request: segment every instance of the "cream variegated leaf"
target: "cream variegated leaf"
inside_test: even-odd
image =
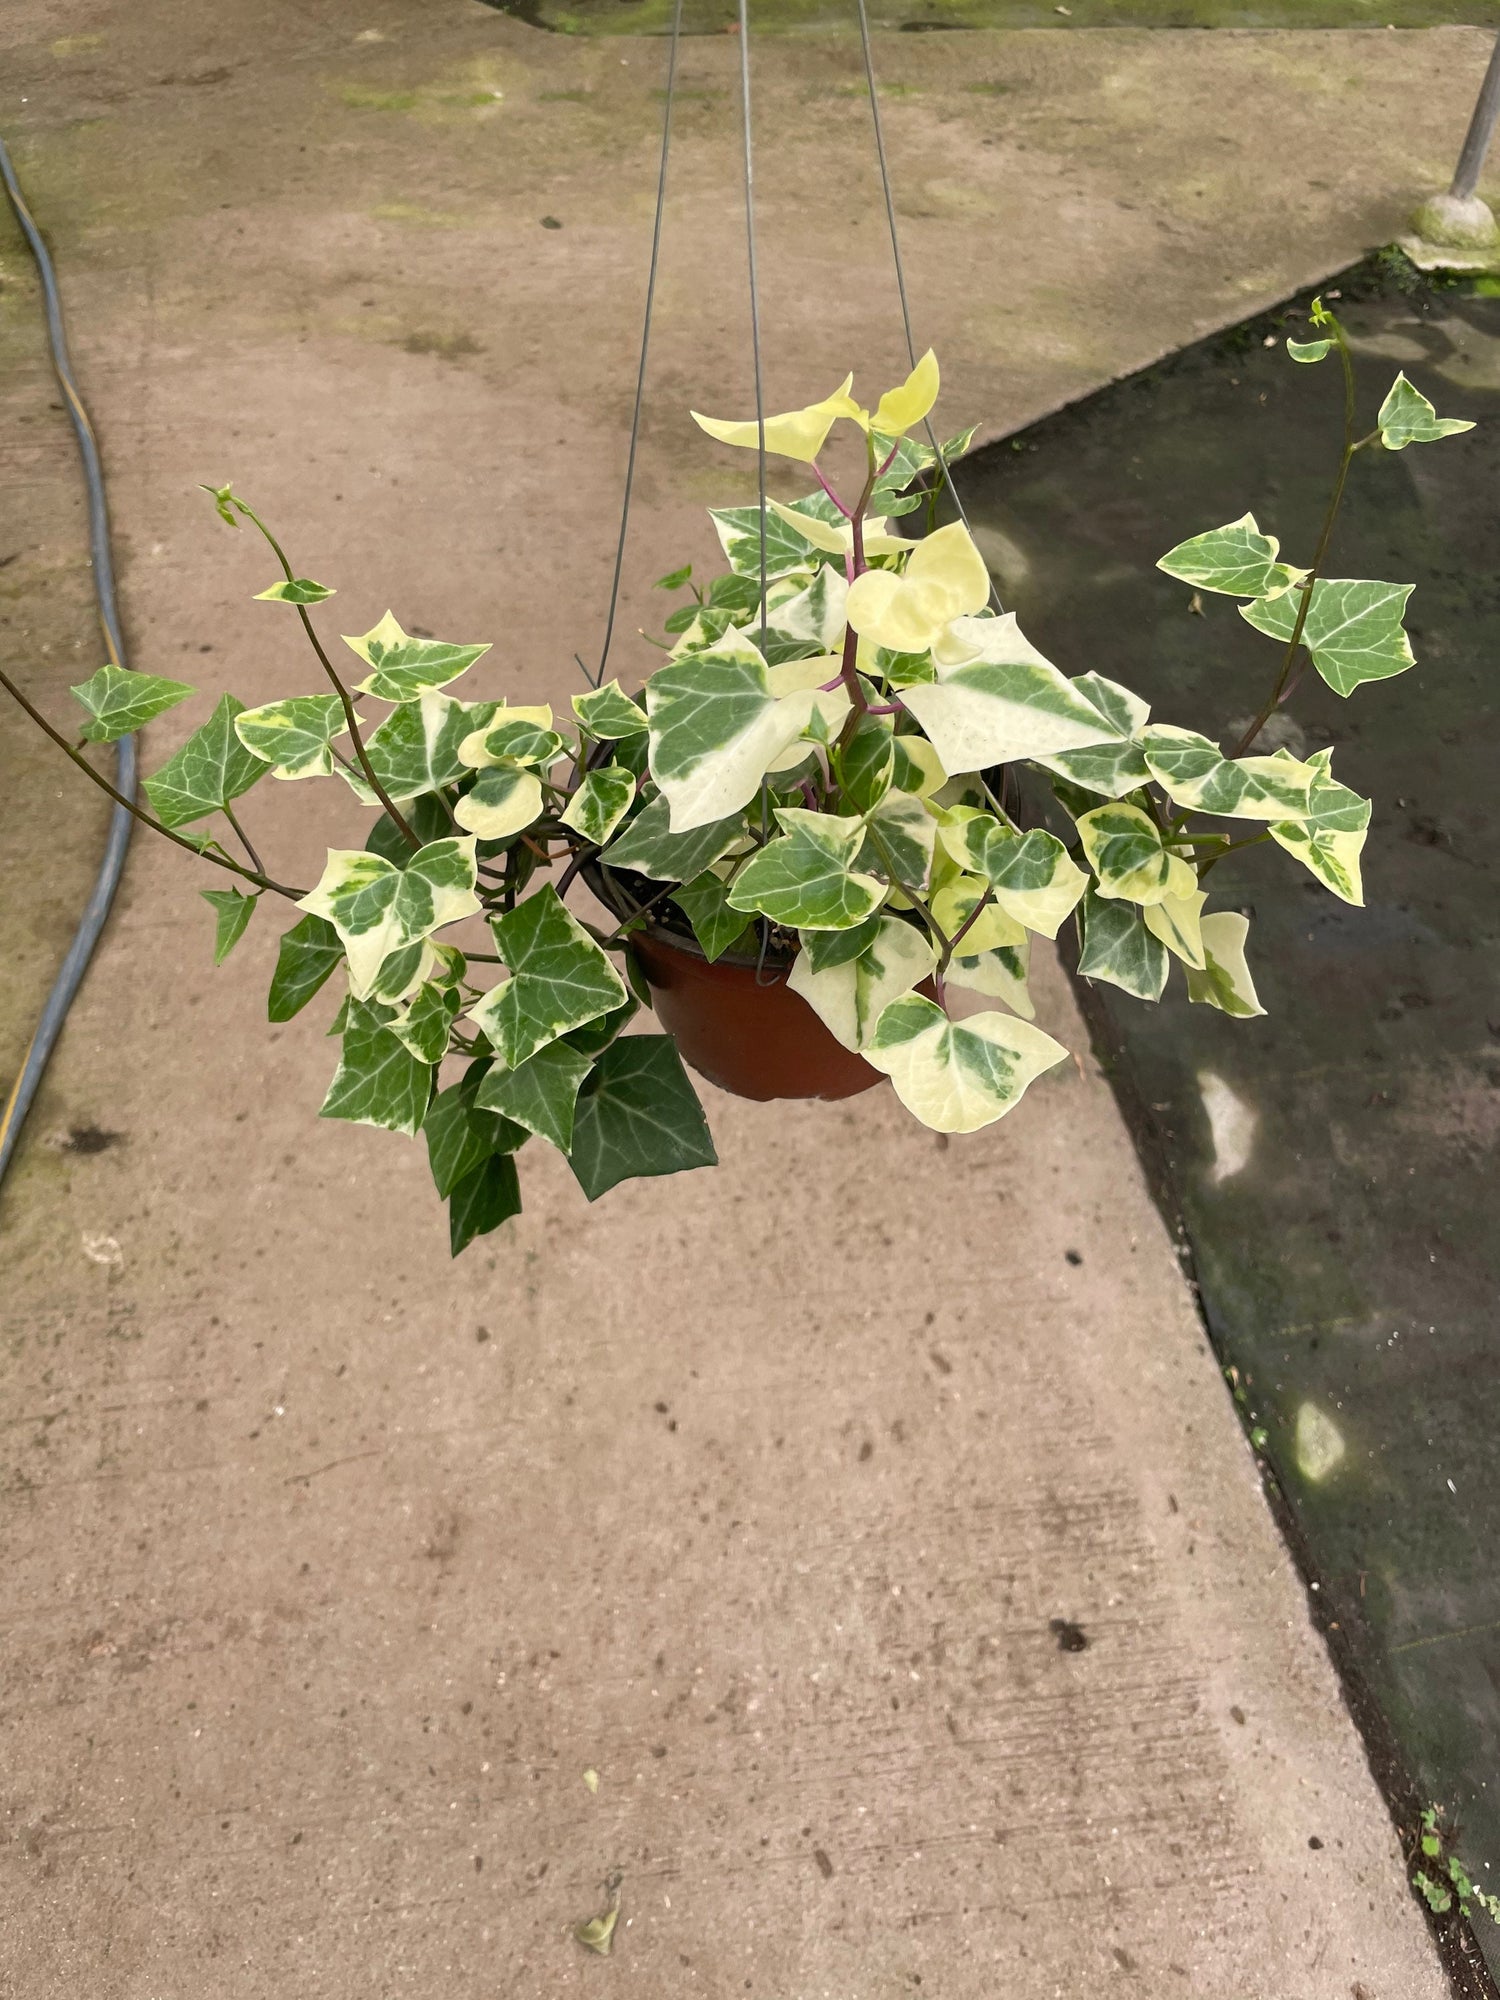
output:
[[[1018,759],[1035,759],[1094,745],[1120,742],[1123,731],[1086,695],[1073,686],[1022,635],[1012,613],[999,618],[960,617],[949,628],[952,645],[968,654],[954,665],[938,658],[934,682],[906,687],[901,697],[932,743],[943,766],[950,773],[975,771]]]
[[[775,816],[782,831],[740,867],[726,897],[730,907],[748,914],[759,913],[789,928],[817,931],[848,929],[863,921],[886,899],[886,884],[856,866],[866,828],[858,816],[836,816],[798,808],[778,808]]]
[[[1402,622],[1405,606],[1414,586],[1375,581],[1320,578],[1314,582],[1301,638],[1319,674],[1336,693],[1347,697],[1363,682],[1399,675],[1415,663]],[[1253,627],[1282,642],[1291,640],[1304,593],[1297,591],[1241,606],[1240,613]]]
[[[1034,1019],[1035,1009],[1028,987],[1030,934],[1023,932],[1018,943],[971,955],[958,951],[950,962],[945,978],[946,984],[1001,1000],[1016,1014],[1027,1020]]]
[[[1221,911],[1202,918],[1201,929],[1206,965],[1203,971],[1187,971],[1189,1000],[1213,1006],[1234,1017],[1246,1018],[1264,1015],[1246,961],[1245,944],[1249,926],[1247,918],[1237,912]]]
[[[1026,935],[1024,928],[996,899],[992,887],[982,876],[966,874],[945,882],[933,893],[930,906],[937,926],[949,939],[961,939],[962,946],[972,954],[981,954],[1003,946],[1018,946]]]
[[[1109,798],[1119,798],[1148,781],[1150,775],[1139,739],[1150,715],[1149,704],[1126,688],[1096,673],[1073,677],[1070,686],[1097,710],[1104,722],[1121,733],[1115,740],[1032,758],[1032,762],[1082,788]]]
[[[1170,960],[1165,946],[1145,925],[1143,908],[1131,902],[1105,899],[1089,890],[1080,905],[1081,945],[1078,967],[1080,975],[1117,986],[1134,997],[1152,1002],[1159,1000],[1169,974]]]
[[[491,648],[489,644],[461,645],[406,634],[389,609],[375,627],[363,636],[344,635],[344,642],[373,671],[356,685],[377,698],[398,704],[445,686],[462,675]]]
[[[318,1116],[368,1124],[410,1135],[420,1130],[427,1111],[432,1077],[431,1065],[413,1052],[391,1028],[389,1009],[351,997],[344,1024],[339,1065]]]
[[[1306,816],[1298,821],[1271,824],[1269,830],[1273,839],[1314,873],[1336,895],[1352,905],[1363,905],[1361,856],[1371,815],[1371,802],[1331,778],[1331,750],[1322,749],[1307,760],[1315,772]]]
[[[938,828],[935,820],[922,801],[908,792],[896,791],[887,794],[866,816],[867,838],[860,856],[860,866],[883,877],[906,892],[924,893],[930,884]]]
[[[936,1003],[912,992],[885,1007],[862,1051],[866,1060],[889,1076],[903,1105],[932,1130],[951,1133],[973,1132],[993,1122],[1010,1110],[1036,1076],[1066,1059],[1068,1051],[1030,1022],[989,1011],[953,1023]]]
[[[609,765],[588,772],[560,816],[563,823],[597,846],[603,846],[616,831],[635,797],[636,782],[631,772],[617,765]]]
[[[1206,892],[1196,890],[1184,896],[1166,898],[1159,902],[1143,906],[1141,913],[1147,930],[1190,969],[1201,971],[1207,969],[1201,927],[1201,913],[1207,898]]]
[[[598,740],[615,741],[644,731],[648,725],[645,711],[621,690],[618,678],[584,694],[571,697],[574,714],[585,733]],[[550,709],[547,718],[550,725]]]
[[[542,785],[534,771],[513,766],[501,765],[482,770],[469,791],[454,806],[454,819],[463,829],[485,840],[504,840],[522,831],[537,818],[543,807]]]
[[[1228,759],[1206,735],[1167,725],[1156,725],[1144,731],[1143,748],[1150,773],[1176,804],[1204,813],[1266,821],[1300,818],[1309,810],[1309,792],[1314,776],[1313,767],[1282,750],[1274,754]]]
[[[1157,561],[1157,568],[1195,588],[1241,597],[1261,598],[1283,592],[1307,573],[1278,562],[1278,538],[1264,534],[1249,512],[1236,521],[1182,542]]]
[[[363,850],[329,850],[324,872],[316,888],[300,900],[299,907],[331,923],[343,943],[349,966],[351,995],[361,1002],[382,986],[381,998],[395,998],[384,989],[383,968],[399,954],[423,944],[435,931],[477,912],[475,840],[471,838],[429,842],[401,869],[379,855]]]
[[[743,448],[760,449],[804,463],[815,461],[834,423],[841,417],[857,419],[861,414],[849,395],[854,377],[850,374],[841,386],[820,402],[795,411],[769,416],[762,420],[720,420],[691,411],[694,420],[711,438]]]
[[[1473,430],[1473,421],[1454,419],[1438,419],[1432,404],[1408,379],[1403,372],[1399,372],[1378,413],[1377,424],[1382,444],[1387,450],[1398,451],[1413,443],[1438,441],[1445,437]]]
[[[921,654],[945,644],[951,625],[982,610],[988,602],[990,585],[987,568],[965,525],[957,521],[937,530],[915,545],[902,573],[891,570],[867,570],[850,585],[847,603],[848,624],[868,643],[902,654]]]
[[[466,777],[469,769],[459,751],[470,736],[485,729],[502,704],[495,703],[467,704],[436,690],[396,706],[364,743],[370,764],[386,793],[397,805],[433,793]],[[359,798],[369,803],[375,798],[360,769],[344,768],[344,777]]]
[[[289,698],[242,711],[234,717],[234,729],[245,749],[271,766],[272,777],[288,780],[331,774],[335,767],[332,743],[346,733],[347,726],[342,704],[336,693]]]
[[[1145,811],[1126,803],[1119,802],[1092,810],[1078,819],[1077,826],[1084,851],[1097,876],[1097,895],[1106,899],[1123,899],[1141,905],[1192,894],[1198,883],[1192,864],[1166,848],[1161,830]]]
[[[918,986],[934,969],[937,957],[924,933],[900,918],[880,914],[873,939],[856,959],[815,971],[810,953],[804,949],[796,958],[787,982],[809,1005],[837,1040],[851,1050],[861,1049],[886,1005]]]

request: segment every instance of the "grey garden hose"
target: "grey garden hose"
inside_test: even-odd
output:
[[[116,606],[107,509],[97,444],[90,420],[73,380],[57,284],[49,252],[24,200],[8,151],[0,139],[0,176],[39,271],[52,361],[78,444],[86,482],[93,578],[98,614],[110,663],[125,665]],[[0,1117],[0,1182],[14,1156],[21,1128],[106,921],[121,876],[133,820],[122,805],[112,807],[104,854],[95,883]],[[117,740],[115,787],[120,794],[133,801],[137,783],[137,750],[134,735],[125,735]]]

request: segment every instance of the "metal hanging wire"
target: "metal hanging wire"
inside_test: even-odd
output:
[[[659,263],[670,152],[683,0],[675,0],[670,36],[662,136],[648,280],[620,524],[605,630],[597,672],[589,677],[596,688],[603,683],[615,625],[622,579],[641,422]]]
[[[765,426],[755,225],[748,0],[738,0],[746,235],[757,432],[760,617],[760,644],[765,650],[767,611],[767,488]]]
[[[876,149],[909,365],[915,368],[917,357],[893,196],[878,99],[878,89],[874,69],[866,0],[856,0],[857,13]],[[929,418],[924,423],[924,429],[959,518],[966,530],[972,533],[968,518],[941,446]],[[994,580],[990,575],[990,599],[997,613],[1003,609]]]

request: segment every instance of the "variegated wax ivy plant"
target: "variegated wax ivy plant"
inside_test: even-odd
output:
[[[561,1149],[591,1200],[623,1179],[714,1163],[704,1116],[670,1036],[620,1032],[650,995],[629,946],[647,916],[691,936],[709,961],[735,950],[790,963],[789,983],[838,1040],[889,1076],[905,1107],[938,1132],[970,1132],[998,1119],[1065,1050],[1035,1024],[1026,981],[1031,940],[1076,923],[1080,973],[1155,1001],[1180,960],[1190,998],[1242,1018],[1262,1013],[1247,963],[1245,915],[1207,908],[1209,872],[1236,849],[1273,839],[1345,902],[1361,902],[1360,854],[1372,808],[1332,775],[1331,752],[1253,754],[1253,744],[1309,663],[1340,696],[1413,664],[1401,617],[1411,587],[1321,573],[1350,464],[1368,446],[1397,450],[1461,431],[1399,374],[1367,435],[1356,435],[1354,379],[1343,329],[1319,302],[1313,340],[1287,343],[1296,363],[1339,355],[1345,386],[1345,445],[1311,566],[1290,566],[1250,514],[1174,547],[1159,566],[1191,587],[1239,597],[1246,621],[1278,642],[1279,665],[1263,708],[1229,755],[1209,735],[1151,719],[1145,700],[1094,670],[1069,679],[991,606],[988,572],[963,522],[933,527],[932,504],[949,456],[915,438],[938,394],[931,353],[869,412],[842,386],[820,403],[764,421],[764,450],[809,467],[819,489],[798,502],[712,511],[729,570],[699,590],[688,566],[661,583],[693,594],[666,622],[674,643],[636,701],[615,680],[575,696],[566,727],[550,709],[452,693],[489,649],[406,634],[391,615],[346,642],[362,672],[350,687],[322,646],[309,612],[332,593],[298,574],[252,508],[228,488],[211,489],[224,520],[258,527],[284,572],[262,597],[292,607],[331,687],[246,708],[231,694],[145,784],[143,819],[246,884],[203,892],[217,913],[216,960],[228,955],[266,894],[294,900],[301,914],[282,939],[268,1003],[272,1021],[288,1021],[342,968],[341,1056],[320,1114],[425,1136],[456,1252],[520,1208],[515,1155],[533,1136]],[[331,850],[311,890],[273,880],[239,822],[235,802],[268,774],[284,781],[331,776],[380,815],[360,844]],[[83,739],[108,743],[192,694],[183,684],[109,665],[74,690],[89,716]],[[863,433],[866,478],[851,504],[833,490],[817,461],[838,422]],[[1015,765],[1042,775],[1067,824],[1063,835],[1017,819]],[[606,930],[566,908],[568,888],[588,865],[621,920]],[[710,437],[754,449],[761,425],[696,418]],[[929,534],[911,542],[887,522],[927,504]],[[994,1004],[950,1013],[956,988]],[[1254,826],[1239,839],[1215,820]]]

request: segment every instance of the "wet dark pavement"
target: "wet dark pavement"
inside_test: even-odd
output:
[[[1314,1614],[1327,1632],[1404,1835],[1420,1802],[1441,1805],[1480,1884],[1500,1890],[1500,1351],[1496,1324],[1500,1285],[1500,956],[1497,761],[1500,757],[1500,299],[1422,286],[1398,264],[1378,263],[1329,281],[1356,345],[1364,429],[1399,366],[1445,413],[1480,420],[1466,438],[1357,458],[1327,574],[1416,582],[1407,621],[1418,665],[1343,701],[1310,674],[1290,707],[1294,752],[1335,743],[1338,776],[1375,801],[1362,910],[1337,901],[1274,844],[1231,857],[1212,874],[1213,904],[1250,913],[1249,960],[1268,1017],[1241,1023],[1188,1003],[1180,972],[1157,1008],[1103,986],[1089,989],[1096,1031],[1166,1205],[1182,1220],[1209,1327],[1310,1579]],[[1306,333],[1304,300],[1113,386],[971,460],[963,490],[986,552],[1029,637],[1070,674],[1095,669],[1150,697],[1156,718],[1228,736],[1257,710],[1275,674],[1277,649],[1243,624],[1231,599],[1192,594],[1152,566],[1178,540],[1253,510],[1292,562],[1309,560],[1340,443],[1336,367],[1291,365],[1281,340]],[[1500,1968],[1500,1928],[1476,1915],[1483,1951]]]

